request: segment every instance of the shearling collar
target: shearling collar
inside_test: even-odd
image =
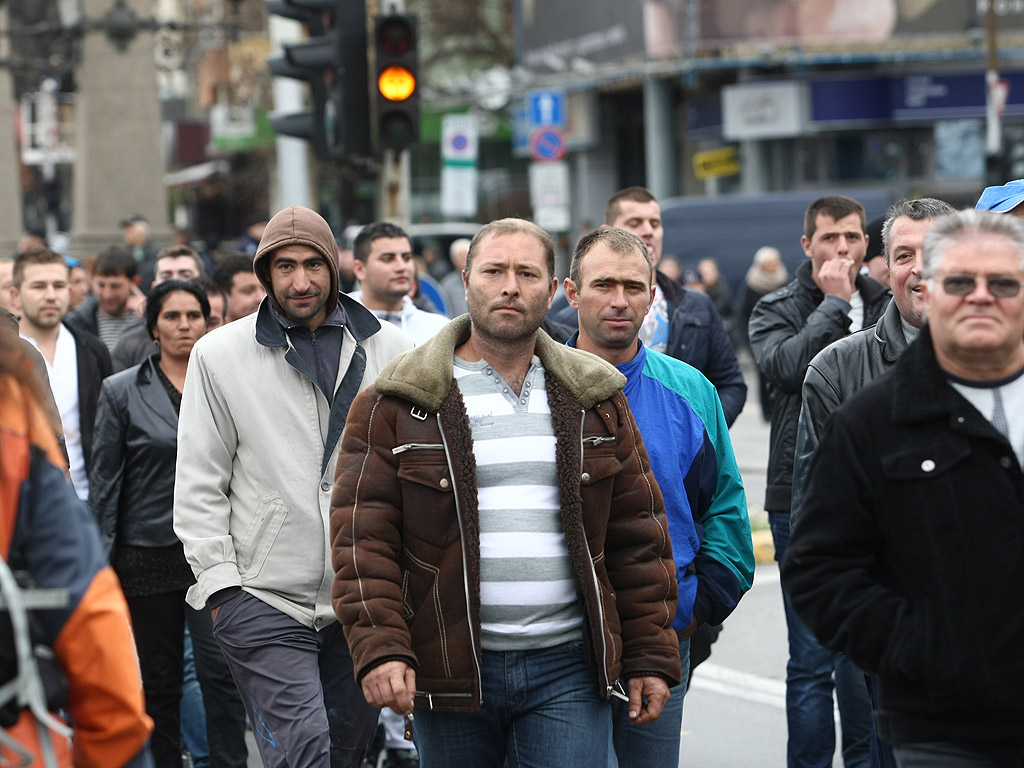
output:
[[[453,351],[470,337],[471,323],[468,314],[451,321],[426,343],[404,353],[393,360],[381,371],[374,386],[380,394],[400,397],[433,412],[437,411],[448,394],[453,380]],[[611,397],[625,385],[625,377],[612,366],[594,355],[558,344],[541,329],[537,336],[535,352],[548,372],[560,379],[585,410]]]

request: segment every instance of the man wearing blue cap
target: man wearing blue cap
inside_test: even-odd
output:
[[[999,213],[1010,213],[1018,217],[1024,217],[1024,179],[1010,181],[1003,185],[986,187],[976,205],[976,210],[988,211]]]

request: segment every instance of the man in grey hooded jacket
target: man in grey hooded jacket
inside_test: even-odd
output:
[[[377,711],[366,704],[353,676],[349,651],[330,604],[329,507],[336,461],[349,406],[357,393],[372,383],[387,361],[413,345],[403,333],[339,292],[335,239],[327,223],[312,210],[295,205],[276,214],[268,224],[254,259],[254,270],[268,293],[257,312],[206,335],[193,349],[180,413],[174,511],[175,529],[198,581],[187,594],[192,607],[213,606],[214,631],[244,700],[264,766],[272,768],[357,766],[377,720]]]

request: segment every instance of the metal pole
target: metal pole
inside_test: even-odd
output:
[[[314,207],[311,203],[311,187],[309,165],[308,143],[301,139],[279,135],[275,142],[277,165],[276,203],[271,207],[276,211],[291,205]],[[297,112],[305,109],[303,83],[285,78],[274,78],[273,87],[274,110],[281,113]],[[291,42],[301,39],[302,25],[293,20],[270,16],[268,27],[272,50],[280,51],[282,42]]]
[[[1004,184],[1002,165],[1001,106],[998,97],[997,90],[1000,86],[998,68],[997,19],[995,8],[995,0],[988,0],[986,20],[987,65],[986,74],[986,176],[989,184]]]

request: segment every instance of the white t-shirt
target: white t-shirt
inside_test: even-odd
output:
[[[61,325],[59,331],[52,365],[44,356],[50,385],[61,419],[70,466],[70,474],[78,497],[85,502],[88,498],[89,485],[82,444],[79,401],[79,387],[77,365],[77,347],[74,337],[66,327]],[[24,338],[39,349],[36,341],[28,337]]]

